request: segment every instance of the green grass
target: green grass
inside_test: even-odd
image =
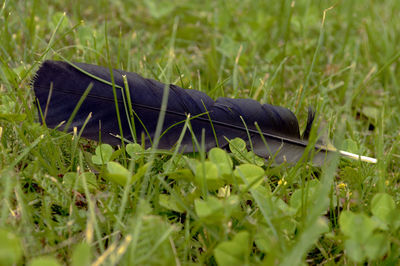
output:
[[[216,264],[222,265],[251,264],[346,264],[363,263],[392,265],[400,258],[400,210],[399,206],[400,138],[400,65],[400,2],[396,0],[334,1],[254,1],[250,0],[212,1],[71,1],[9,1],[3,1],[0,12],[0,208],[0,264],[42,264],[44,259],[50,265],[65,264],[71,265]],[[237,152],[228,153],[218,150],[194,157],[146,152],[136,145],[120,149],[103,146],[46,128],[38,123],[38,114],[30,81],[42,60],[63,58],[137,72],[143,76],[203,91],[213,97],[243,97],[289,108],[296,114],[304,129],[308,105],[316,108],[323,132],[338,148],[379,158],[376,165],[336,158],[319,169],[305,162],[290,166],[270,166],[250,159],[251,164]]]

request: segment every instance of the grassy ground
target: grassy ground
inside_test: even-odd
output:
[[[16,1],[4,1],[0,11],[0,191],[0,265],[19,264],[45,265],[69,264],[73,265],[211,264],[228,265],[251,264],[311,264],[396,263],[400,256],[399,159],[400,125],[399,106],[400,2],[396,0],[366,1],[254,1],[250,0],[208,1],[83,1]],[[305,162],[290,167],[245,164],[241,157],[231,153],[229,161],[220,161],[222,151],[183,160],[160,154],[146,155],[132,145],[130,154],[104,145],[96,151],[97,144],[46,129],[38,123],[30,81],[41,60],[62,58],[138,72],[144,76],[204,91],[212,97],[246,97],[291,108],[304,126],[308,105],[316,108],[327,135],[337,147],[378,158],[375,165],[337,158],[318,169]],[[209,175],[224,180],[221,188],[205,190],[199,181],[204,164]],[[123,187],[114,181],[128,177],[126,168],[134,174],[135,183]],[[230,182],[233,177],[259,181],[248,187]],[[139,174],[148,167],[146,174]]]

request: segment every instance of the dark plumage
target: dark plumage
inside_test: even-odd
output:
[[[248,141],[249,132],[254,151],[257,155],[267,158],[276,154],[275,161],[279,163],[285,160],[289,162],[295,162],[301,157],[307,144],[307,139],[302,139],[300,135],[299,124],[294,114],[288,109],[282,107],[265,104],[249,99],[241,99],[219,98],[215,101],[204,93],[196,90],[181,88],[175,85],[168,85],[169,91],[168,103],[163,126],[163,130],[170,128],[160,139],[158,148],[165,149],[170,149],[176,144],[188,114],[192,117],[190,123],[196,137],[200,142],[202,132],[204,132],[206,150],[216,147],[218,142],[219,147],[226,148],[229,144],[227,140],[238,137]],[[101,142],[117,145],[122,141],[114,136],[120,135],[109,69],[99,66],[80,63],[71,64],[60,61],[45,61],[37,72],[33,82],[33,87],[42,112],[47,111],[45,119],[46,125],[52,129],[63,121],[67,121],[85,90],[91,85],[91,89],[75,116],[68,130],[74,127],[81,128],[88,115],[92,112],[92,117],[86,126],[82,136],[89,139],[98,140],[99,136],[99,121],[101,121]],[[129,140],[133,139],[123,101],[124,86],[123,75],[127,76],[132,107],[137,116],[134,121],[136,133],[140,142],[141,134],[145,134],[146,147],[151,145],[149,140],[154,138],[160,110],[165,85],[155,80],[144,78],[137,74],[118,70],[112,70],[115,82],[124,138]],[[190,152],[196,150],[191,133],[187,131],[181,144],[182,152]],[[325,152],[320,152],[315,155],[314,162],[322,162],[326,156]],[[310,114],[305,137],[307,138],[314,116]],[[269,147],[264,143],[254,123],[257,122]],[[52,88],[52,93],[48,103],[50,88]],[[241,117],[247,125],[247,131]]]

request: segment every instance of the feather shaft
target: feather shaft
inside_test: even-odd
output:
[[[377,163],[377,159],[375,158],[370,157],[366,156],[363,156],[352,153],[346,151],[338,150],[339,153],[344,156],[355,160],[359,160],[364,162],[373,163]]]

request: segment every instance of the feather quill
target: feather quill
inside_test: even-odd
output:
[[[113,74],[123,134],[126,139],[133,140],[136,132],[139,141],[144,134],[145,146],[150,146],[155,135],[165,85],[170,90],[165,113],[165,119],[162,127],[164,132],[159,140],[158,149],[170,149],[176,145],[186,119],[188,115],[192,117],[190,121],[191,130],[198,140],[204,135],[204,148],[208,150],[217,146],[227,149],[230,139],[238,137],[250,142],[255,154],[268,159],[273,157],[276,163],[289,162],[296,162],[301,158],[308,143],[308,137],[315,115],[310,111],[304,135],[300,135],[298,120],[290,110],[283,107],[260,103],[254,100],[246,99],[219,98],[215,101],[203,92],[190,89],[184,89],[172,84],[166,85],[154,80],[145,78],[137,74],[114,69]],[[120,144],[121,140],[114,136],[120,134],[115,103],[109,69],[96,65],[47,60],[40,67],[33,80],[33,88],[41,110],[46,110],[41,122],[52,128],[57,128],[70,131],[75,127],[80,128],[87,122],[84,130],[82,136],[86,138],[99,141],[99,131],[102,142],[114,145]],[[192,133],[188,132],[184,135],[180,148],[182,152],[193,152],[199,149],[195,146]],[[319,144],[315,146],[316,152],[313,159],[313,163],[320,164],[325,160],[327,153],[336,150]],[[134,115],[133,121],[124,107],[124,101],[131,104]],[[57,127],[64,121],[68,121],[74,109],[76,112],[70,125],[64,123],[61,127]],[[92,118],[87,123],[88,114],[92,114]],[[127,85],[129,89],[128,94],[124,92]],[[79,102],[80,105],[77,112],[75,108]],[[361,159],[366,159],[356,155],[351,155]],[[123,84],[125,75],[127,84]]]

